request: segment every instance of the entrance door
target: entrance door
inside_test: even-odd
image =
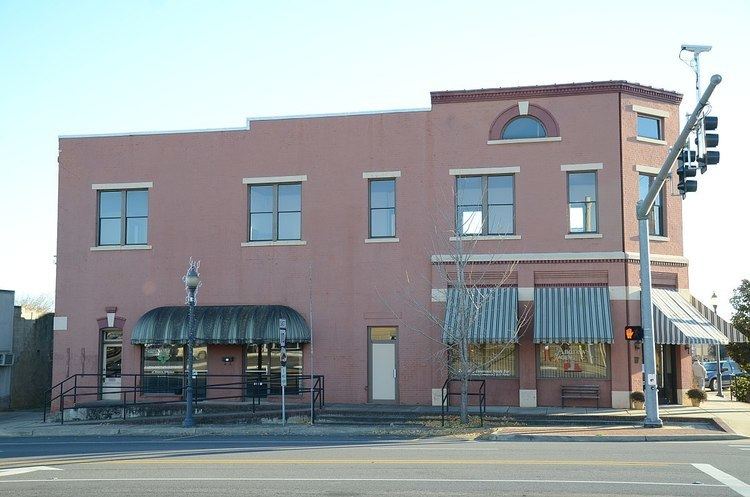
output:
[[[397,349],[398,329],[394,327],[369,327],[368,331],[369,355],[369,402],[397,402],[397,381],[398,377],[397,366]]]
[[[675,347],[672,345],[656,345],[656,367],[658,391],[658,398],[659,404],[676,404],[678,401],[676,394]]]
[[[102,348],[100,357],[102,358],[101,370],[102,374],[101,381],[101,396],[102,400],[120,400],[122,359],[122,330],[104,330],[102,340]]]

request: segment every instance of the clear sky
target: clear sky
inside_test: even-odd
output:
[[[423,1],[325,2],[182,1],[62,2],[0,0],[0,287],[23,293],[54,293],[56,234],[57,135],[244,126],[245,117],[429,107],[429,90],[457,89],[617,79],[625,79],[685,93],[684,110],[694,105],[692,71],[677,58],[681,42],[713,45],[713,51],[702,57],[704,74],[721,73],[725,79],[711,102],[720,121],[722,163],[699,179],[699,190],[685,201],[685,255],[690,258],[691,289],[706,302],[714,289],[721,299],[719,313],[728,316],[730,291],[750,275],[748,205],[750,176],[744,128],[750,88],[750,2],[590,1],[459,2]]]

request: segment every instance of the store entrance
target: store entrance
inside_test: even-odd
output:
[[[678,404],[677,394],[676,355],[676,349],[674,345],[669,345],[657,344],[655,350],[656,354],[656,368],[658,391],[658,398],[659,404]]]

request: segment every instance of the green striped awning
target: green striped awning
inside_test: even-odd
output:
[[[613,329],[608,286],[600,287],[536,287],[534,309],[534,343],[611,343],[613,339]]]
[[[652,301],[655,343],[662,344],[714,344],[718,343],[725,344],[729,343],[728,338],[715,327],[696,309],[676,291],[663,289],[652,289]]]
[[[287,330],[286,341],[291,342],[310,342],[310,330],[304,318],[292,308],[280,305],[235,305],[231,306],[195,306],[195,323],[196,339],[197,343],[213,344],[279,343],[279,318],[287,319]],[[168,306],[153,309],[144,314],[135,325],[131,340],[132,344],[183,344],[188,342],[188,306]]]
[[[456,343],[462,335],[462,330],[467,330],[470,343],[497,343],[518,342],[518,335],[516,331],[518,315],[518,292],[516,287],[503,287],[499,288],[465,288],[461,289],[449,288],[447,292],[445,323],[443,334],[444,343]]]
[[[727,337],[730,343],[744,343],[748,342],[748,338],[738,330],[730,323],[719,316],[711,309],[695,297],[692,294],[690,302],[694,308],[716,328]]]

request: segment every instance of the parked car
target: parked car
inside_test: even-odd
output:
[[[721,361],[722,375],[722,389],[728,388],[731,381],[735,376],[748,376],[748,373],[743,370],[735,361],[729,360]],[[705,380],[710,390],[715,391],[717,388],[717,384],[716,361],[711,361],[705,362],[703,364],[707,372]]]

